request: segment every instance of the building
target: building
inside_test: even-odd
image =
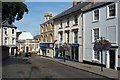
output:
[[[39,54],[39,41],[35,40],[34,39],[31,33],[29,32],[27,32],[23,31],[25,32],[20,32],[16,33],[18,34],[17,46],[18,46],[19,53],[24,54],[30,52],[30,53]]]
[[[40,31],[41,35],[40,36],[41,42],[53,42],[54,41],[53,37],[54,38],[53,34],[54,36],[54,26],[52,18],[51,20],[52,14],[50,13],[46,13],[44,16],[45,22],[42,24],[40,24]]]
[[[3,24],[2,22],[1,33],[1,44],[2,46],[6,46],[9,47],[9,54],[10,56],[14,56],[17,52],[16,38],[16,31],[17,27],[12,24],[10,25],[6,20]]]
[[[73,60],[82,62],[83,60],[83,33],[82,35],[83,31],[82,33],[83,28],[82,13],[81,9],[85,6],[89,4],[90,3],[84,3],[78,2],[75,0],[73,3],[73,7],[70,8],[64,11],[53,18],[54,20],[55,29],[54,32],[54,37],[55,35],[54,39],[57,40],[56,44],[57,44],[59,48],[58,57],[61,56],[59,57],[63,57],[63,55],[59,55],[60,53],[59,54],[60,50],[60,47],[64,42],[68,44],[70,47],[68,54],[66,52],[65,54],[69,56],[69,58]]]
[[[94,4],[93,6],[88,8],[84,9],[83,14],[83,21],[84,19],[83,27],[83,31],[84,29],[83,34],[84,38],[83,43],[83,50],[84,54],[83,57],[84,62],[95,64],[100,64],[100,65],[102,64],[108,68],[112,68],[115,69],[120,68],[120,47],[118,47],[120,44],[120,35],[119,37],[120,31],[120,15],[119,17],[120,13],[120,1],[116,2],[102,2]],[[103,56],[101,56],[101,53],[93,50],[94,43],[96,40],[100,40],[100,37],[104,37],[103,38],[108,40],[110,41],[112,46],[111,46],[110,50],[104,51],[103,52]],[[103,63],[101,62],[102,60],[103,62]]]
[[[41,34],[40,34],[40,46],[41,46],[40,51],[41,52],[41,55],[44,55],[45,56],[53,57],[53,47],[50,48],[50,47],[47,47],[46,45],[50,45],[51,44],[53,46],[53,43],[54,43],[54,24],[53,24],[52,13],[45,13],[44,18],[45,19],[45,22],[44,23],[40,24],[40,32]],[[41,45],[43,45],[41,46]],[[42,47],[42,46],[44,46]],[[44,48],[43,48],[44,47]]]

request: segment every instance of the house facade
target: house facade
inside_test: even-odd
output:
[[[10,56],[14,56],[17,52],[16,38],[16,33],[17,27],[12,24],[10,25],[7,21],[3,23],[2,22],[1,33],[1,44],[2,46],[6,46],[9,47],[9,54]]]
[[[40,25],[40,55],[51,57],[54,57],[53,53],[53,49],[54,37],[54,25],[52,17],[53,17],[52,14],[53,13],[48,13],[50,12],[46,13],[45,12],[44,19],[45,22],[41,24]],[[52,45],[52,47],[49,46]]]
[[[53,19],[55,27],[54,34],[54,39],[58,41],[54,44],[56,44],[58,48],[58,53],[56,53],[58,57],[63,57],[63,56],[60,52],[60,47],[65,43],[67,43],[70,47],[68,51],[70,52],[66,53],[64,53],[70,57],[68,58],[73,60],[82,62],[83,58],[82,55],[83,57],[83,33],[82,35],[83,31],[82,33],[83,28],[82,15],[81,9],[89,3],[80,3],[75,1],[74,3],[73,1],[73,7],[70,8],[64,11],[53,18],[54,20]]]
[[[119,38],[120,30],[119,32],[120,28],[120,15],[119,17],[120,13],[120,1],[116,2],[103,2],[96,4],[90,8],[89,8],[85,10],[84,9],[83,18],[84,21],[83,26],[83,31],[84,29],[83,34],[84,38],[82,39],[84,39],[83,44],[83,55],[84,53],[83,58],[84,62],[86,62],[98,64],[102,64],[108,68],[111,68],[116,69],[120,67],[120,46],[119,48],[120,42],[120,36]],[[111,42],[111,46],[110,50],[105,51],[104,50],[102,55],[101,57],[101,52],[95,51],[93,50],[94,44],[94,43],[96,40],[100,40],[101,36],[104,39],[109,40]],[[103,61],[103,63],[100,62]]]
[[[18,51],[19,55],[20,53],[24,55],[25,53],[29,52],[37,55],[38,54],[39,56],[39,41],[34,39],[31,33],[29,32],[18,32],[21,34],[19,34],[17,42]]]

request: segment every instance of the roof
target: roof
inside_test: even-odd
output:
[[[15,25],[11,24],[8,23],[8,21],[4,21],[6,22],[2,23],[2,27],[6,27],[17,28]]]
[[[90,3],[88,2],[82,2],[84,3],[80,3],[75,6],[72,7],[64,11],[57,15],[53,17],[49,20],[41,24],[41,25],[51,21],[55,19],[59,18],[72,13],[80,10],[85,6]]]
[[[100,7],[113,3],[114,2],[99,2],[86,9],[82,10],[83,12],[87,12]]]
[[[33,37],[31,33],[29,32],[23,32],[19,35],[18,40],[22,40],[33,39]]]
[[[83,3],[79,3],[79,4],[68,9],[59,14],[54,17],[54,19],[56,19],[64,16],[70,14],[74,12],[80,11],[82,8],[88,4],[90,3],[88,2],[81,2]]]

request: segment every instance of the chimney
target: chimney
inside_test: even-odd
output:
[[[78,0],[73,0],[73,6],[77,5],[78,4]]]

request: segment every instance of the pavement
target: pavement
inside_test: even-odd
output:
[[[108,68],[106,68],[104,67],[102,72],[101,70],[101,66],[97,66],[83,63],[66,60],[64,63],[64,60],[60,59],[47,57],[44,57],[40,56],[43,58],[51,60],[65,65],[76,68],[82,70],[95,74],[103,76],[109,78],[120,80],[120,74],[119,76],[120,71]],[[38,55],[38,57],[39,57],[39,56]]]

